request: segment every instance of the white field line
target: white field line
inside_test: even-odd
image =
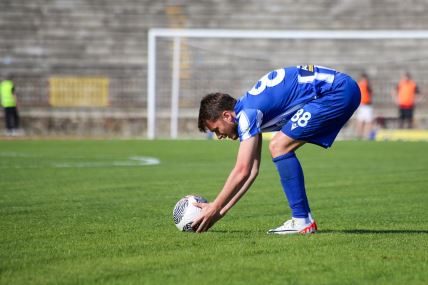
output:
[[[30,154],[17,152],[9,151],[3,151],[5,152],[0,152],[0,157],[35,157],[34,155]]]
[[[10,163],[0,163],[0,169],[11,168],[15,169],[51,167],[56,168],[85,168],[108,167],[134,167],[156,165],[160,164],[160,160],[158,158],[142,156],[133,156],[123,160],[103,161],[90,161],[68,162],[54,162],[47,165],[42,163],[40,164],[30,164],[23,162],[23,165],[18,165],[12,162]],[[32,158],[37,157],[42,161],[44,157],[40,156],[26,153],[12,152],[0,152],[0,158]],[[73,157],[74,159],[77,157]]]
[[[95,162],[87,162],[83,161],[83,162],[58,163],[54,163],[52,167],[59,168],[84,168],[107,167],[127,167],[144,166],[155,165],[160,164],[160,160],[156,158],[151,157],[134,156],[127,159],[129,160],[117,161]]]

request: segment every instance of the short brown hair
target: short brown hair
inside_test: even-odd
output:
[[[206,132],[207,130],[206,122],[209,120],[217,120],[221,115],[223,111],[233,111],[237,100],[228,94],[222,93],[212,93],[203,97],[200,104],[198,123],[198,127],[201,132]]]

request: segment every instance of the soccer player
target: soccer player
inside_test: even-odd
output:
[[[213,202],[194,204],[202,209],[201,214],[195,219],[191,227],[199,233],[206,231],[229,211],[247,191],[257,176],[261,158],[262,132],[278,131],[269,143],[270,154],[279,174],[281,183],[291,209],[292,217],[281,226],[269,230],[268,234],[314,233],[318,228],[312,217],[305,189],[303,172],[295,151],[308,142],[327,148],[331,146],[340,130],[360,104],[360,91],[356,82],[348,75],[328,68],[312,65],[276,69],[262,77],[251,90],[237,100],[227,94],[221,93],[208,94],[201,100],[198,123],[200,131],[212,131],[219,139],[228,138],[235,140],[239,138],[240,144],[235,165],[228,177],[222,189]]]

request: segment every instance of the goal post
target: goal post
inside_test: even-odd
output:
[[[288,31],[272,30],[235,30],[213,29],[165,29],[155,28],[148,31],[147,110],[147,138],[152,139],[158,138],[157,125],[158,108],[157,103],[161,92],[164,103],[165,118],[169,116],[169,136],[176,139],[179,135],[179,114],[183,69],[181,65],[186,51],[187,62],[192,62],[192,67],[186,66],[186,73],[193,73],[186,77],[187,85],[202,84],[197,80],[206,80],[199,73],[210,65],[220,67],[216,70],[209,70],[209,77],[212,78],[217,75],[231,73],[223,77],[233,77],[233,82],[248,76],[253,83],[271,68],[284,67],[288,65],[313,63],[333,67],[339,66],[341,71],[363,71],[374,67],[374,74],[378,74],[389,65],[391,68],[389,76],[381,75],[382,80],[386,79],[392,82],[392,75],[398,82],[397,73],[416,65],[421,78],[427,78],[428,74],[424,73],[423,68],[428,62],[428,30],[292,30]],[[243,70],[236,75],[226,67],[235,65]],[[245,71],[254,70],[260,67],[257,75],[250,72],[245,76]],[[165,79],[159,80],[158,76],[162,73]],[[211,86],[208,91],[222,86]],[[276,55],[275,46],[280,50]],[[160,40],[167,41],[161,45]],[[262,59],[264,53],[269,54]],[[164,63],[158,63],[161,58]],[[242,63],[235,59],[242,59]],[[237,92],[244,92],[240,88]],[[252,87],[247,85],[247,90]],[[163,97],[169,97],[168,101]],[[211,62],[205,59],[210,58]]]

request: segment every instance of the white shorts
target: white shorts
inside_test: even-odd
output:
[[[357,111],[357,119],[358,121],[368,123],[372,122],[373,118],[373,109],[371,105],[360,105]]]

